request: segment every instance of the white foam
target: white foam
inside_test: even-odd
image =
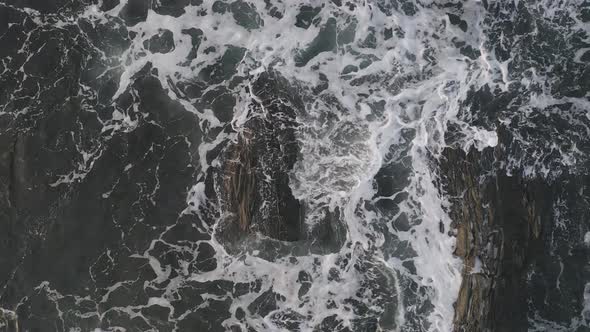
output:
[[[590,282],[586,284],[584,288],[583,299],[583,309],[581,313],[582,316],[582,320],[586,322],[587,325],[589,321],[590,323]]]
[[[209,167],[218,167],[219,160],[207,163],[207,153],[220,144],[235,138],[235,134],[220,133],[210,138],[213,127],[230,126],[238,132],[247,119],[247,110],[252,97],[246,88],[250,82],[237,85],[229,90],[237,99],[231,123],[221,123],[211,109],[197,109],[191,100],[173,94],[177,82],[199,81],[200,70],[216,63],[230,45],[247,49],[236,70],[242,77],[255,76],[272,67],[292,82],[305,102],[306,109],[298,115],[301,155],[291,175],[293,194],[310,207],[306,222],[311,225],[319,215],[320,207],[338,208],[347,230],[347,244],[338,253],[278,259],[271,262],[247,253],[239,257],[230,256],[215,238],[209,241],[216,251],[217,269],[178,277],[169,283],[164,298],[151,298],[149,303],[169,306],[169,297],[183,281],[230,280],[236,282],[262,281],[261,291],[231,298],[231,317],[223,324],[242,324],[232,315],[237,307],[246,307],[264,291],[271,289],[285,297],[278,306],[312,318],[302,323],[302,331],[310,331],[326,317],[337,313],[345,326],[351,326],[355,317],[347,299],[358,298],[356,293],[364,277],[351,267],[340,270],[340,280],[330,279],[330,268],[337,268],[338,259],[362,260],[368,251],[371,260],[378,262],[393,276],[399,271],[425,289],[433,308],[427,319],[430,331],[452,331],[453,305],[460,288],[462,261],[452,255],[456,240],[438,228],[449,230],[451,221],[446,211],[449,203],[439,187],[434,162],[448,144],[444,136],[451,124],[459,128],[463,137],[456,144],[465,149],[492,147],[499,143],[495,131],[474,126],[462,117],[462,108],[469,92],[488,84],[496,84],[505,91],[513,79],[508,71],[508,62],[499,62],[485,49],[483,18],[485,11],[479,2],[463,3],[463,18],[470,22],[467,33],[450,24],[445,11],[424,2],[412,17],[395,10],[389,18],[372,3],[356,3],[353,10],[317,0],[304,2],[316,6],[325,5],[317,18],[323,23],[337,14],[337,26],[341,31],[353,18],[359,27],[354,40],[349,46],[339,45],[338,51],[321,53],[304,66],[297,66],[295,56],[301,49],[307,47],[321,29],[321,25],[304,29],[293,27],[301,2],[287,2],[278,5],[284,11],[281,21],[266,14],[264,0],[252,1],[264,21],[264,26],[249,30],[237,25],[230,12],[223,15],[212,13],[213,0],[208,0],[201,6],[209,11],[206,16],[199,15],[200,8],[188,6],[180,17],[164,16],[150,11],[146,20],[128,29],[137,33],[129,49],[121,51],[118,67],[122,72],[114,100],[128,90],[134,77],[149,61],[158,70],[157,77],[170,96],[199,117],[204,140],[197,149],[202,179]],[[377,200],[374,178],[386,163],[408,161],[409,183],[398,194],[408,195],[399,205],[400,213],[416,221],[409,232],[398,231],[371,204]],[[412,275],[399,257],[391,256],[386,238],[393,235],[412,247],[417,275]],[[152,54],[142,44],[162,29],[173,31],[175,48],[167,54]],[[208,205],[204,182],[193,185],[187,200],[187,211],[200,213]],[[137,256],[146,258],[157,276],[156,283],[170,278],[171,269],[149,253],[159,239],[154,239],[149,249]],[[190,38],[181,31],[193,27],[201,29],[204,36],[196,58],[187,66],[184,62],[190,51]],[[101,12],[91,5],[82,16],[100,25],[120,13],[126,1],[106,13]],[[124,111],[117,110],[104,129],[127,130],[135,125]],[[295,285],[301,270],[310,274],[313,281],[304,301],[299,300]],[[457,38],[482,51],[482,55],[474,61],[462,55],[452,42]],[[246,320],[251,327],[262,330],[273,324],[269,318],[247,314]],[[371,29],[376,28],[377,48],[373,49],[361,46]],[[342,70],[349,65],[358,65],[371,58],[371,65],[343,77]],[[329,85],[319,96],[311,90],[320,83],[319,72],[327,77]],[[404,34],[394,33],[392,39],[384,40],[380,28],[404,29]],[[407,307],[395,313],[399,324],[405,323]],[[203,294],[204,302],[232,296]],[[207,85],[208,92],[228,82]],[[383,110],[378,110],[372,105],[382,102]],[[398,300],[401,307],[403,297],[410,294],[399,294]]]

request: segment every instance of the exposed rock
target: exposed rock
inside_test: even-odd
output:
[[[256,251],[259,258],[271,260],[287,255],[298,256],[312,253],[321,254],[336,252],[341,248],[346,238],[346,230],[341,218],[341,212],[337,209],[333,211],[323,206],[309,206],[295,198],[289,185],[290,180],[289,176],[300,153],[296,132],[298,125],[296,117],[303,109],[303,104],[297,94],[297,90],[285,79],[276,72],[270,71],[260,75],[251,85],[252,100],[247,113],[245,122],[240,125],[236,140],[228,145],[220,155],[221,166],[214,175],[217,194],[222,210],[222,220],[216,229],[215,237],[223,244],[228,252]],[[306,225],[304,221],[306,213],[315,215],[313,225]]]
[[[300,102],[291,96],[291,91],[286,80],[275,73],[264,73],[253,83],[251,92],[255,97],[249,110],[248,119],[239,134],[237,141],[227,149],[225,160],[221,190],[223,205],[232,214],[230,223],[236,225],[241,232],[257,231],[272,238],[285,241],[295,241],[301,238],[302,207],[299,201],[292,196],[288,174],[296,161],[299,150],[295,136],[295,129],[297,125],[295,121],[295,110],[301,106]]]
[[[494,149],[489,148],[481,152],[473,149],[467,154],[461,150],[449,149],[445,150],[441,166],[448,196],[456,198],[450,212],[457,235],[457,242],[455,254],[464,260],[463,280],[455,309],[455,331],[526,331],[528,326],[527,313],[526,274],[533,257],[534,249],[540,241],[543,221],[551,215],[546,204],[551,194],[550,186],[542,181],[525,179],[517,175],[508,175],[503,171],[494,171],[490,173],[495,161],[503,159],[502,144]]]

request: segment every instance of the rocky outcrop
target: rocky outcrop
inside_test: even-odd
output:
[[[291,172],[300,154],[300,150],[296,135],[298,124],[295,117],[304,110],[302,102],[297,95],[296,89],[278,73],[269,70],[258,76],[251,85],[252,100],[246,115],[246,121],[239,126],[236,140],[228,145],[220,156],[221,166],[218,170],[215,181],[222,212],[222,219],[216,230],[216,238],[231,252],[238,252],[242,250],[257,250],[266,259],[272,260],[285,255],[306,255],[310,253],[322,253],[337,252],[343,245],[347,233],[341,219],[341,213],[338,209],[331,211],[326,207],[309,206],[295,198],[289,185]],[[305,214],[322,215],[310,226],[304,225]]]
[[[248,119],[243,125],[237,136],[237,141],[228,147],[225,154],[220,186],[222,206],[229,215],[222,226],[224,233],[241,233],[258,232],[266,236],[283,241],[296,241],[301,239],[302,207],[301,203],[293,197],[289,184],[289,173],[296,161],[299,149],[295,136],[296,122],[296,109],[302,107],[300,102],[293,96],[293,91],[286,80],[275,73],[267,72],[260,75],[252,85],[252,103],[247,115]]]
[[[474,149],[466,153],[461,150],[449,149],[445,150],[441,168],[447,192],[453,200],[450,212],[457,239],[455,254],[464,260],[463,280],[455,309],[455,331],[527,331],[527,315],[526,275],[535,249],[541,240],[542,226],[550,214],[546,203],[550,199],[551,191],[549,185],[539,180],[529,180],[516,175],[509,175],[499,169],[495,163],[504,158],[501,143],[495,149],[489,148],[481,152]]]

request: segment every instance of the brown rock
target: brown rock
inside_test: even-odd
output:
[[[297,108],[302,107],[300,101],[293,97],[293,91],[286,80],[274,72],[263,73],[253,84],[251,92],[255,97],[249,110],[248,119],[239,133],[237,141],[227,148],[224,158],[221,185],[223,209],[230,214],[225,223],[237,225],[237,229],[229,225],[224,225],[224,231],[245,233],[258,232],[266,236],[283,241],[296,241],[301,239],[302,207],[299,201],[293,197],[289,184],[289,174],[297,159],[299,149],[295,136],[295,132],[297,124],[295,120]]]
[[[481,152],[473,149],[467,153],[457,149],[445,149],[441,169],[447,194],[457,199],[451,207],[450,213],[457,236],[455,254],[464,260],[463,280],[456,304],[454,321],[455,331],[527,331],[526,281],[526,273],[531,257],[531,250],[540,239],[542,219],[548,215],[544,204],[551,192],[549,186],[541,181],[524,179],[517,175],[509,176],[503,171],[494,169],[494,162],[503,158],[502,144],[495,148],[489,148]]]

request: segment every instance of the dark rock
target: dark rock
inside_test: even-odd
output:
[[[238,141],[227,149],[221,187],[223,206],[234,215],[227,223],[229,228],[236,228],[243,232],[257,231],[272,238],[287,241],[293,241],[301,239],[302,208],[300,203],[291,194],[288,175],[296,160],[299,148],[295,138],[295,119],[297,108],[301,107],[299,102],[289,95],[291,90],[286,80],[275,73],[263,73],[253,84],[251,93],[260,101],[254,101],[248,115],[249,119],[238,136]],[[263,108],[266,114],[259,116]]]
[[[501,170],[482,183],[480,177],[496,158],[502,158],[501,144],[495,149],[489,148],[481,152],[472,149],[469,153],[448,148],[444,152],[444,159],[441,166],[445,179],[448,196],[458,199],[451,209],[450,214],[457,233],[457,242],[455,254],[464,260],[463,280],[455,309],[455,331],[517,331],[526,330],[528,326],[527,309],[526,277],[533,255],[541,237],[543,221],[551,216],[547,203],[551,196],[550,185],[538,180],[528,180],[517,175],[509,176]],[[498,317],[510,317],[510,320],[498,319]]]

